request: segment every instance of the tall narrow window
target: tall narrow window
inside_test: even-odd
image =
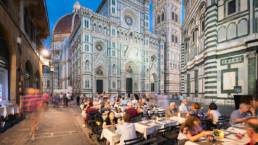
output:
[[[89,61],[87,60],[86,59],[85,66],[86,71],[89,71]]]
[[[187,74],[187,96],[190,96],[191,91],[190,93],[191,89],[190,86],[191,88],[190,83],[190,74]]]
[[[112,11],[113,14],[117,12],[116,11],[114,7],[113,6]]]
[[[112,66],[112,73],[113,75],[116,74],[116,65],[114,63]]]
[[[173,11],[172,13],[172,20],[176,19],[175,18],[175,15]]]
[[[166,20],[165,19],[165,15],[163,11],[162,16],[162,21]]]
[[[157,20],[158,25],[160,22],[160,15],[158,15]]]
[[[236,12],[236,0],[231,0],[233,1],[228,2],[228,15],[232,14]]]
[[[85,45],[85,51],[87,51],[88,53],[89,49],[89,45]]]
[[[174,42],[174,35],[172,35],[171,38],[172,38],[172,42]]]
[[[193,31],[192,34],[192,40],[194,43],[195,39],[195,31]]]
[[[178,16],[179,15],[175,14],[175,21],[178,22]]]
[[[258,8],[258,0],[254,0],[255,9],[256,8]]]
[[[205,29],[205,23],[204,18],[201,22],[201,30],[204,31]]]
[[[115,3],[116,5],[115,0],[112,0],[112,5],[115,5]]]
[[[85,20],[85,28],[89,28],[89,21],[87,20]]]
[[[85,42],[89,42],[89,36],[87,35],[85,35]]]

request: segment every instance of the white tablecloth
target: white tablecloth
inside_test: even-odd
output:
[[[106,128],[102,130],[101,138],[105,138],[106,140],[110,142],[110,145],[116,145],[114,144],[120,141],[120,139],[121,135],[116,133],[117,132],[110,130],[112,129]]]
[[[144,138],[147,139],[147,136],[152,134],[156,132],[159,128],[160,129],[170,126],[174,126],[177,125],[177,122],[171,120],[155,121],[149,120],[145,120],[147,121],[142,121],[135,123],[134,122],[136,131],[142,134],[143,134]]]
[[[6,117],[11,114],[14,115],[15,113],[19,113],[19,107],[16,105],[10,105],[8,106],[4,106],[0,107],[0,116],[2,116]]]
[[[236,127],[231,127],[226,130],[224,130],[224,134],[225,138],[218,141],[222,141],[222,145],[244,145],[248,143],[250,139],[249,138],[246,133],[244,129],[234,128]],[[200,145],[200,143],[196,142],[187,141],[185,144],[186,145]],[[242,139],[238,139],[235,135],[237,133],[241,133],[245,135]],[[208,142],[207,144],[209,144]]]
[[[177,121],[180,125],[181,124],[185,122],[185,118],[181,117],[173,116],[174,117],[170,117],[170,121],[171,120]]]

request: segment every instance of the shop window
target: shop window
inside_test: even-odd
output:
[[[4,68],[0,67],[0,102],[5,101],[7,100],[8,96],[8,85],[9,87],[8,82],[8,70]]]

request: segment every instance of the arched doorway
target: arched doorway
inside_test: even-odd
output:
[[[25,64],[24,80],[24,86],[25,88],[29,88],[33,87],[33,72],[32,65],[28,60]]]
[[[9,100],[9,92],[10,88],[9,79],[9,54],[6,41],[3,34],[0,31],[0,102],[4,102]]]
[[[97,77],[96,80],[96,93],[100,94],[104,92],[104,83],[103,78],[102,78],[104,74],[103,69],[102,65],[101,67],[100,65],[98,68],[97,66],[96,72],[95,72]]]

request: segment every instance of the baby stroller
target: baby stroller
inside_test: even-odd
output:
[[[102,126],[103,122],[102,115],[101,113],[97,111],[98,112],[90,112],[88,115],[88,123],[87,123],[89,128],[91,131],[91,133],[89,133],[89,137],[91,138],[93,137],[97,137],[95,138],[99,141],[101,136],[102,130]]]

